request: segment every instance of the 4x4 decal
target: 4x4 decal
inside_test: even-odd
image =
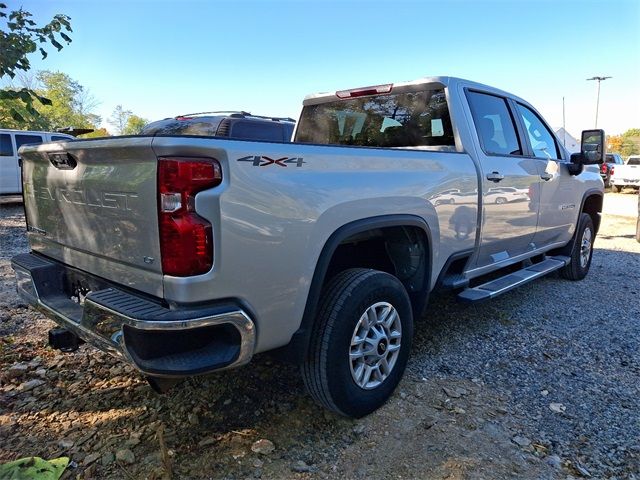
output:
[[[281,167],[287,167],[288,165],[295,164],[296,167],[301,167],[305,163],[302,157],[284,157],[276,159],[271,158],[266,156],[246,156],[241,158],[237,159],[238,162],[251,162],[253,166],[258,166],[263,167],[271,165],[277,165]]]

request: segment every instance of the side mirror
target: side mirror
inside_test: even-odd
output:
[[[604,130],[600,129],[595,130],[586,130],[582,132],[581,145],[581,150],[579,154],[577,153],[571,155],[571,162],[577,165],[583,165],[602,164],[605,160],[606,150],[605,135]]]

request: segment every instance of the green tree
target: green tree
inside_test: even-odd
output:
[[[85,134],[80,135],[79,137],[84,138],[97,138],[106,137],[110,136],[109,132],[104,128],[98,128],[93,131],[93,132]]]
[[[149,121],[132,113],[128,118],[125,126],[122,132],[123,135],[135,135],[139,134],[142,129]]]
[[[622,139],[620,152],[623,157],[631,155],[640,153],[640,128],[633,128],[629,129],[621,135]]]
[[[100,117],[92,112],[97,103],[91,94],[81,85],[66,74],[59,72],[41,71],[34,75],[20,75],[21,88],[29,88],[41,96],[48,98],[50,103],[46,105],[33,105],[38,115],[31,115],[25,114],[21,120],[17,120],[10,115],[10,107],[20,111],[24,108],[17,100],[6,100],[0,104],[0,122],[7,128],[11,128],[39,130],[53,130],[64,127],[91,128],[97,128],[101,121]]]
[[[43,26],[39,26],[31,19],[32,15],[21,8],[9,12],[6,4],[0,3],[0,32],[0,80],[8,77],[13,79],[19,71],[27,72],[31,67],[28,56],[38,50],[44,59],[48,54],[44,47],[49,43],[59,51],[64,47],[62,43],[71,44],[71,39],[65,32],[71,32],[70,17],[58,13],[50,22]],[[37,117],[38,113],[34,106],[37,100],[42,106],[50,104],[49,99],[40,95],[32,89],[25,87],[19,89],[0,89],[0,105],[2,105],[0,121],[5,124],[5,116],[17,122],[25,121],[25,116]]]
[[[607,151],[611,153],[620,153],[622,146],[622,136],[620,135],[611,136],[613,135],[607,135]]]
[[[122,105],[117,105],[108,121],[116,130],[116,135],[123,135],[129,118],[132,116],[132,112],[129,110],[125,110]]]
[[[37,79],[41,87],[37,89],[38,93],[50,99],[51,105],[36,107],[40,113],[48,122],[51,128],[55,129],[69,126],[81,128],[97,128],[101,121],[100,117],[92,112],[97,102],[83,86],[66,74],[60,72],[42,71],[37,74]]]

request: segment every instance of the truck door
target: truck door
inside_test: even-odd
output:
[[[530,196],[530,192],[536,189],[541,181],[536,159],[525,156],[525,148],[518,134],[512,106],[505,97],[468,89],[467,96],[480,146],[478,154],[482,172],[481,191],[482,221],[480,247],[475,267],[480,268],[495,265],[532,250],[531,243],[535,234],[538,217],[538,201]]]
[[[561,151],[551,130],[534,110],[524,104],[514,102],[518,117],[525,135],[530,157],[536,160],[541,181],[537,189],[531,192],[540,206],[537,230],[533,242],[537,248],[559,242],[566,243],[571,239],[577,220],[580,207],[581,191],[579,183],[573,176],[569,174],[567,161],[563,160]]]

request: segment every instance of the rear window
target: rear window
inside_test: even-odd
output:
[[[453,147],[455,142],[444,89],[432,90],[346,99],[315,105],[304,106],[295,140],[299,142],[308,143],[378,147],[435,146]]]
[[[276,123],[260,122],[239,121],[233,124],[231,132],[229,136],[233,138],[282,142],[284,137],[283,133],[283,129],[281,125]]]
[[[8,134],[0,134],[0,156],[13,156],[13,149],[11,140],[11,136]]]
[[[43,140],[41,135],[26,135],[16,134],[15,137],[16,144],[16,148],[19,149],[22,145],[31,144],[37,144],[42,143]]]
[[[183,135],[202,136],[215,136],[220,120],[218,119],[212,120],[200,119],[180,120],[170,119],[168,120],[163,120],[146,125],[141,131],[139,135],[174,135],[179,136]]]

